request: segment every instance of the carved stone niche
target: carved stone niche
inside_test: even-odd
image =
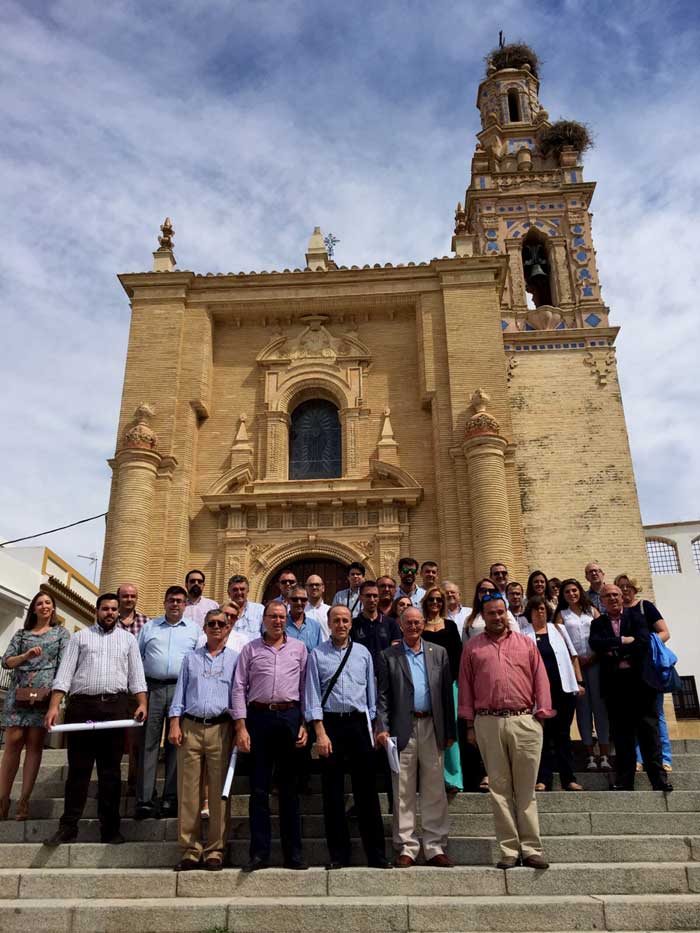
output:
[[[360,341],[356,328],[351,324],[340,334],[333,333],[327,326],[329,316],[312,314],[302,317],[303,329],[294,335],[278,334],[258,355],[257,362],[263,373],[266,416],[263,423],[262,449],[268,452],[264,478],[277,480],[286,479],[288,452],[288,425],[290,416],[297,404],[308,399],[325,398],[337,406],[342,429],[343,476],[359,476],[364,470],[359,456],[356,422],[363,406],[364,380],[372,357],[369,348]]]

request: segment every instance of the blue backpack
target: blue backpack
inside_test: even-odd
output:
[[[682,688],[680,678],[675,668],[678,659],[674,652],[665,645],[656,633],[650,633],[650,647],[642,668],[642,678],[648,685],[659,692],[665,693],[677,691]]]

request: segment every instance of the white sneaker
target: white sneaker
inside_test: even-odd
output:
[[[596,761],[595,756],[591,755],[588,759],[588,762],[586,766],[586,770],[593,771],[597,770],[598,766]]]
[[[606,755],[601,755],[599,762],[599,769],[603,771],[611,771],[612,768]]]

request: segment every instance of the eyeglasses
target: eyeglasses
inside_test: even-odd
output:
[[[480,595],[494,593],[496,592],[495,588],[483,588],[483,587],[478,589],[478,594]]]
[[[304,603],[308,600],[307,599],[306,597],[291,597],[289,602],[297,602]]]
[[[500,576],[505,576],[509,575],[507,570],[502,570],[504,571],[495,571],[493,572],[493,576],[502,577]]]
[[[403,567],[399,571],[401,575],[410,575],[414,576],[417,574],[417,570],[415,568]]]
[[[285,585],[295,585],[296,583],[296,579],[292,578],[291,579],[279,580],[280,584]]]
[[[211,620],[205,624],[210,628],[224,628],[229,624],[228,620],[226,621],[215,621]]]
[[[505,602],[503,595],[501,593],[494,591],[488,591],[482,598],[482,603],[494,600],[500,600]]]
[[[188,582],[188,586],[189,585],[195,584],[200,585],[204,584],[204,580],[200,578],[190,578]]]
[[[443,603],[443,599],[440,597],[428,597],[427,602],[430,603]]]

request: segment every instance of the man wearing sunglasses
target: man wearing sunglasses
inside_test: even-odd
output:
[[[420,608],[422,600],[425,594],[425,590],[416,584],[415,579],[418,573],[418,561],[411,557],[404,557],[399,560],[398,567],[401,584],[396,594],[396,598],[404,596],[410,599],[414,607]]]
[[[309,653],[323,641],[322,630],[320,624],[305,612],[308,599],[308,595],[305,587],[298,585],[290,589],[288,600],[289,604],[287,619],[286,634],[290,637],[302,641]]]
[[[290,571],[284,570],[279,575],[277,582],[279,593],[275,600],[284,603],[288,609],[290,605],[288,598],[292,588],[297,585],[297,579],[294,573]]]
[[[229,763],[233,738],[233,724],[228,711],[232,684],[239,653],[229,640],[231,624],[223,610],[210,610],[204,618],[205,644],[188,653],[183,661],[169,713],[170,719],[168,739],[177,750],[179,842],[182,849],[181,861],[175,866],[175,871],[186,871],[202,867],[211,871],[221,871],[228,832],[229,809],[227,801],[222,801],[220,795]],[[200,794],[204,773],[212,792],[209,796],[209,817],[206,845],[201,839]]]
[[[491,565],[489,572],[489,576],[499,592],[503,595],[507,607],[508,609],[507,584],[508,586],[509,573],[506,565],[501,562],[498,562]]]
[[[183,618],[193,621],[202,629],[205,616],[208,611],[219,608],[218,602],[202,595],[206,579],[205,574],[200,570],[192,569],[186,574],[185,583],[188,596]]]

